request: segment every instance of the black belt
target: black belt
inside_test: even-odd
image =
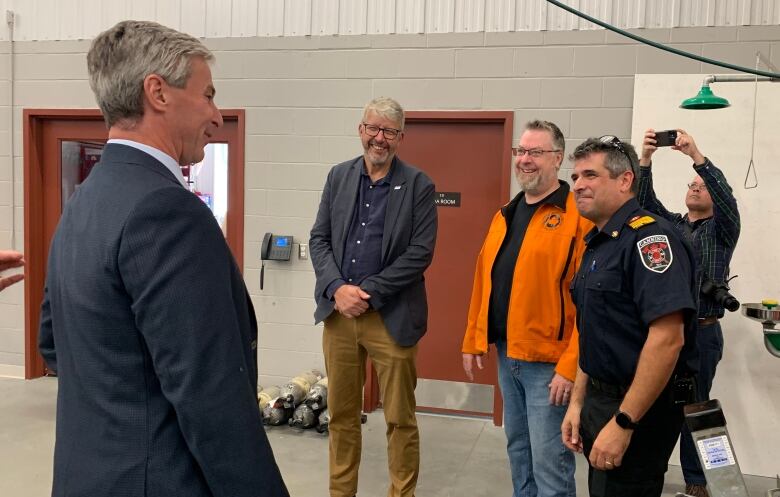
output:
[[[716,316],[707,316],[709,317],[698,318],[698,324],[701,326],[705,326],[714,324],[718,322],[719,318]]]
[[[628,390],[628,387],[621,386],[608,383],[589,377],[589,382],[592,387],[597,390],[608,395],[621,397],[625,395]]]

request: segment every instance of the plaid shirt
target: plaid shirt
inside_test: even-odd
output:
[[[687,214],[683,215],[668,211],[657,198],[653,189],[651,167],[640,167],[638,201],[643,208],[670,221],[692,244],[698,267],[698,288],[707,276],[717,283],[724,283],[729,273],[729,264],[740,233],[740,218],[735,198],[723,173],[710,160],[705,158],[705,163],[698,166],[694,164],[694,170],[702,179],[713,201],[713,217],[690,222]],[[699,293],[699,318],[715,316],[722,317],[724,313],[723,307],[713,301],[711,297]]]

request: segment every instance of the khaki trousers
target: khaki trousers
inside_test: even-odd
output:
[[[386,432],[390,481],[387,497],[414,497],[419,469],[419,434],[415,415],[416,359],[417,346],[401,348],[389,335],[378,312],[370,311],[354,319],[346,318],[334,311],[324,322],[323,347],[328,378],[329,446],[330,497],[352,497],[357,494],[358,472],[361,455],[362,439],[360,416],[362,409],[366,357],[370,357],[377,372],[387,428]]]

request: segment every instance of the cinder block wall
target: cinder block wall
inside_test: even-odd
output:
[[[262,384],[280,383],[305,368],[322,367],[321,330],[312,325],[313,297],[313,272],[309,260],[266,264],[265,290],[259,291],[259,245],[265,231],[291,235],[306,244],[329,166],[362,152],[356,133],[363,105],[374,96],[386,95],[396,98],[409,110],[450,110],[513,109],[516,129],[532,117],[553,120],[563,129],[570,152],[583,138],[610,133],[626,139],[630,138],[635,73],[723,73],[729,71],[644,46],[610,32],[600,31],[488,33],[281,38],[239,38],[206,40],[218,58],[214,69],[219,107],[247,109],[246,162],[245,277],[257,310],[261,326],[259,358]],[[16,93],[14,101],[17,178],[17,205],[21,206],[21,108],[26,107],[95,107],[86,79],[84,56],[89,42],[28,42],[16,44]],[[750,67],[755,65],[755,52],[760,51],[780,67],[780,26],[764,27],[692,28],[637,30],[640,35],[694,53]],[[0,364],[23,365],[23,315],[21,286],[0,295]],[[0,111],[0,169],[0,242],[7,247],[12,223],[7,139],[7,120]],[[0,45],[0,104],[7,113],[8,44]],[[20,235],[22,216],[17,211],[15,228]],[[560,173],[563,178],[570,176],[568,162]]]
[[[14,169],[14,162],[11,158],[11,126],[10,121],[12,109],[10,102],[10,65],[9,44],[0,43],[0,248],[5,249],[12,248],[14,226],[22,226],[22,191],[20,180],[20,168]],[[17,374],[23,359],[22,353],[24,344],[23,327],[23,290],[20,283],[0,293],[0,374]],[[20,248],[22,244],[19,232],[17,232],[16,246]]]

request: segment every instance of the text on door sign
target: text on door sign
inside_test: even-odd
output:
[[[435,204],[440,207],[460,207],[461,199],[461,192],[436,192],[434,196]]]

